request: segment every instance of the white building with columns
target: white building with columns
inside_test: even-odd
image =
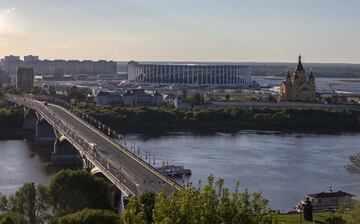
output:
[[[128,63],[128,79],[130,83],[145,84],[179,85],[204,86],[212,85],[217,86],[248,86],[251,82],[251,67],[243,65],[226,63],[220,64],[221,63],[205,64],[191,64],[169,63],[158,63],[138,62],[132,61]]]

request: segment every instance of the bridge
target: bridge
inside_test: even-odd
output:
[[[64,150],[70,150],[69,146],[74,147],[78,153],[77,159],[81,161],[83,165],[94,173],[100,172],[121,191],[121,194],[127,197],[132,196],[139,196],[146,192],[152,192],[157,193],[166,189],[168,194],[182,189],[182,186],[177,183],[160,172],[113,139],[67,109],[61,106],[40,101],[30,97],[14,95],[5,95],[6,99],[31,111],[36,114],[36,128],[35,141],[40,143],[52,140],[51,136],[41,137],[42,130],[46,129],[46,125],[53,128],[55,134],[54,155],[55,158],[59,157],[59,151]],[[66,157],[61,157],[66,161]]]

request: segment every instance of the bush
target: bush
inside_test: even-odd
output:
[[[60,216],[79,211],[86,208],[99,209],[112,209],[112,192],[109,184],[104,180],[93,176],[89,173],[83,170],[71,171],[73,170],[63,170],[58,173],[49,181],[48,188],[49,199],[54,209],[56,215]]]
[[[118,224],[119,222],[119,216],[111,211],[105,210],[84,209],[84,210],[71,214],[64,216],[59,219],[58,224]]]

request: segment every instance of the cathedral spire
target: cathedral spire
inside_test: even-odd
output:
[[[287,71],[286,77],[287,79],[291,79],[291,77],[289,69]]]
[[[311,70],[309,77],[309,79],[314,79],[313,71]]]
[[[300,71],[304,72],[305,71],[302,64],[301,59],[301,55],[299,55],[298,66],[297,64],[296,71]]]

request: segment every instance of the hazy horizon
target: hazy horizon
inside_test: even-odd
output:
[[[79,0],[75,1],[65,0],[0,0],[0,56],[15,55],[22,56],[30,54],[39,56],[43,59],[62,59],[131,61],[129,60],[145,61],[258,62],[293,63],[297,61],[297,55],[302,53],[304,63],[341,63],[360,64],[360,47],[358,43],[360,32],[356,27],[360,27],[360,16],[357,10],[360,6],[360,2],[355,0],[341,2],[334,0],[306,0],[300,1],[290,0],[244,1],[228,0],[218,1],[214,0],[182,1],[154,0]]]

